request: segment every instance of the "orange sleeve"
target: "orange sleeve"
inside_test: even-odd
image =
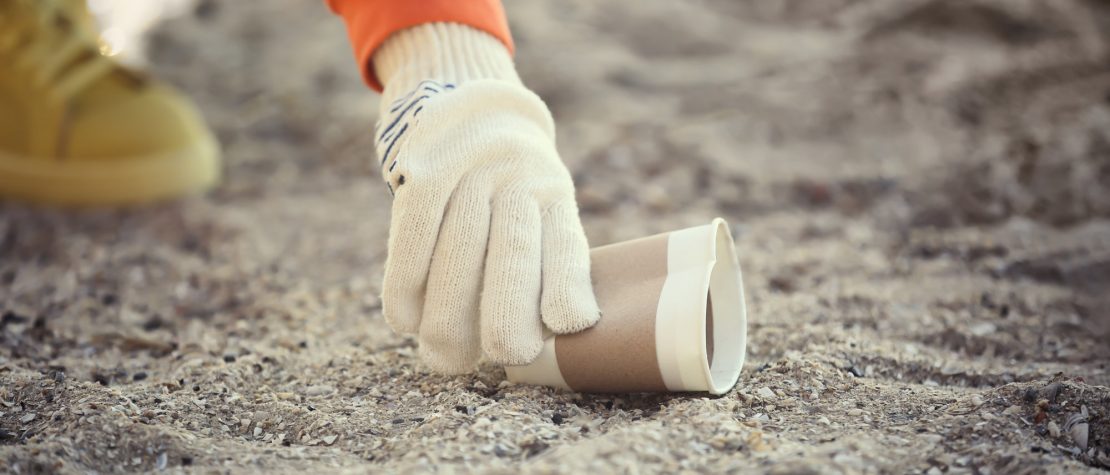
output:
[[[346,23],[349,37],[364,80],[373,89],[381,93],[382,86],[373,69],[372,55],[393,32],[424,23],[441,22],[461,23],[489,33],[500,40],[512,53],[514,49],[505,13],[500,0],[326,0],[332,11],[341,16]]]

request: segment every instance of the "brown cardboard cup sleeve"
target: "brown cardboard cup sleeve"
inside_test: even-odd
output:
[[[530,365],[505,367],[508,379],[514,382],[559,387],[581,392],[620,392],[699,391],[722,394],[730,390],[738,380],[746,353],[746,310],[740,269],[727,223],[719,217],[709,224],[595,248],[591,252],[593,283],[603,317],[594,327],[575,334],[549,336],[539,357]]]

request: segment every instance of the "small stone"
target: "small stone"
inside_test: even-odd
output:
[[[942,435],[935,433],[925,433],[918,436],[921,440],[927,441],[928,443],[933,445],[938,444],[945,439]]]
[[[984,402],[983,398],[980,395],[976,394],[977,395],[973,395],[970,399],[970,403],[974,406],[977,407],[982,405]]]
[[[1062,385],[1058,382],[1055,382],[1048,385],[1042,390],[1043,398],[1051,403],[1055,403]]]
[[[982,337],[988,335],[995,333],[997,331],[997,327],[993,323],[987,322],[981,322],[970,327],[969,330],[973,335]]]
[[[1054,421],[1050,421],[1047,425],[1047,429],[1051,437],[1055,438],[1060,436],[1061,432],[1060,428]]]
[[[858,465],[861,460],[856,456],[847,452],[840,452],[835,454],[832,459],[835,463],[847,465]]]
[[[37,417],[37,413],[27,413],[27,414],[20,418],[20,422],[23,423],[28,423],[32,421]]]
[[[776,395],[770,388],[766,387],[762,387],[755,392],[760,397],[764,399],[775,399]]]
[[[311,397],[315,397],[320,396],[329,395],[335,392],[335,388],[331,386],[327,385],[316,385],[308,387],[305,391],[305,395]]]
[[[29,318],[18,314],[12,311],[8,310],[3,313],[2,317],[0,317],[0,327],[10,324],[19,324],[26,323],[29,319]]]
[[[156,459],[156,469],[160,471],[165,469],[167,467],[168,459],[166,452],[160,452]]]
[[[331,445],[337,440],[338,436],[336,435],[329,435],[322,438],[323,442],[327,445]]]

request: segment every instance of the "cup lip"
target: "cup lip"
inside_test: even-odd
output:
[[[741,271],[736,255],[734,242],[728,224],[723,218],[717,217],[710,224],[713,230],[709,237],[714,259],[707,275],[708,283],[709,301],[703,300],[703,310],[701,315],[705,316],[708,310],[704,306],[713,305],[714,295],[722,299],[733,299],[736,306],[733,312],[718,312],[714,306],[714,319],[721,317],[735,319],[728,325],[722,325],[714,321],[715,340],[714,349],[715,362],[709,361],[707,338],[700,338],[700,352],[702,359],[702,368],[707,390],[716,395],[727,393],[738,381],[746,356],[747,324],[746,304]],[[732,327],[739,329],[738,341],[734,340],[728,345],[716,344],[718,331],[726,331]],[[707,319],[702,317],[699,321],[699,335],[706,335]]]

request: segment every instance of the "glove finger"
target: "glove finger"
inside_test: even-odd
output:
[[[427,365],[436,371],[453,374],[466,372],[474,369],[481,356],[481,346],[479,330],[479,305],[484,262],[489,233],[490,217],[489,195],[486,185],[488,180],[482,177],[463,182],[450,201],[440,232],[440,236],[433,255],[419,336],[421,356]]]
[[[403,333],[415,333],[419,328],[430,261],[438,236],[446,199],[436,192],[414,189],[399,189],[394,199],[387,256],[383,281],[382,300],[383,314],[388,324],[396,331]]]
[[[558,334],[578,332],[594,325],[600,317],[600,312],[593,290],[591,279],[589,246],[580,221],[576,204],[572,200],[554,205],[547,209],[542,217],[543,239],[541,315],[544,323],[549,329]]]
[[[483,350],[492,361],[506,365],[520,365],[530,363],[539,353],[543,346],[539,304],[541,287],[541,219],[538,205],[531,197],[516,193],[508,193],[496,198],[492,207],[490,234],[481,304],[481,333]]]

